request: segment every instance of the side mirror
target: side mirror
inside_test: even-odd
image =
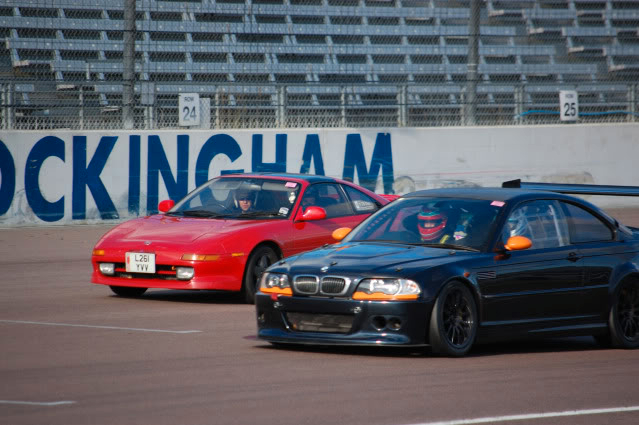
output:
[[[321,220],[326,218],[326,212],[323,208],[314,206],[309,206],[302,214],[297,216],[297,220],[302,221],[308,221]]]
[[[513,236],[508,239],[504,247],[507,251],[511,251],[524,250],[530,248],[532,245],[532,241],[528,238],[524,236]]]
[[[171,209],[175,205],[175,201],[168,199],[170,200],[164,200],[160,202],[158,206],[158,210],[163,213],[165,213]]]
[[[332,232],[332,236],[334,240],[340,241],[349,234],[352,229],[347,227],[342,227],[344,228],[339,228]]]

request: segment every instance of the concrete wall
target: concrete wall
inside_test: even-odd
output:
[[[66,131],[27,132],[13,131],[0,133],[0,227],[77,224],[115,222],[156,211],[158,201],[170,197],[177,200],[209,178],[234,171],[268,171],[322,174],[349,179],[380,193],[405,193],[413,190],[449,186],[499,186],[502,181],[517,178],[530,181],[630,185],[639,185],[639,170],[635,163],[639,153],[639,124],[573,125],[514,127],[402,128],[388,130],[372,129],[336,129],[204,131],[159,131],[147,132],[101,131],[72,132]],[[597,198],[595,202],[604,206],[619,207],[639,205],[639,198]]]

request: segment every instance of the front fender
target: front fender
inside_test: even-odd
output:
[[[479,307],[478,288],[476,283],[469,279],[466,267],[458,264],[450,263],[429,268],[413,276],[408,277],[418,282],[423,282],[423,299],[427,302],[433,302],[448,283],[452,281],[460,281],[467,285],[476,298],[477,304]]]
[[[639,255],[635,255],[634,257],[614,268],[610,278],[608,290],[609,304],[611,303],[612,297],[620,283],[627,278],[632,277],[639,279]]]

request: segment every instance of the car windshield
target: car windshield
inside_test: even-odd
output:
[[[396,200],[368,218],[352,231],[343,241],[348,242],[377,242],[377,241],[438,247],[450,249],[482,250],[488,241],[495,220],[504,203],[499,201],[435,197],[412,197]]]
[[[221,177],[209,181],[194,190],[172,208],[166,215],[211,218],[252,219],[259,218],[288,218],[299,195],[301,185],[294,181],[254,178]]]

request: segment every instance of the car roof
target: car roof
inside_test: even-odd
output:
[[[532,199],[554,199],[575,200],[582,201],[577,198],[565,195],[555,192],[539,190],[490,187],[467,187],[463,188],[446,188],[422,190],[414,192],[404,195],[404,197],[443,197],[501,201],[505,202]]]
[[[255,172],[251,173],[228,174],[219,177],[225,178],[252,177],[262,177],[276,179],[286,179],[309,182],[309,184],[323,182],[342,182],[341,180],[330,177],[318,175],[295,173],[284,173],[262,172]]]
[[[303,181],[308,182],[308,184],[321,183],[344,183],[354,185],[354,183],[346,180],[339,179],[335,177],[322,176],[313,174],[289,173],[277,173],[257,172],[255,173],[226,174],[219,177],[262,177],[272,179]]]

